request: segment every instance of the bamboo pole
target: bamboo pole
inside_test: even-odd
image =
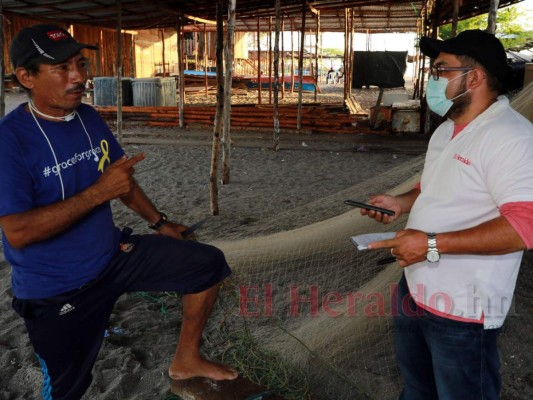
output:
[[[122,129],[122,108],[123,104],[122,87],[122,38],[121,34],[122,28],[122,0],[117,0],[117,30],[116,28],[117,36],[117,57],[116,61],[117,69],[117,135],[119,143],[122,144],[123,140]]]
[[[234,55],[235,34],[236,12],[236,0],[229,0],[228,11],[227,38],[224,49],[225,67],[224,102],[224,108],[223,113],[224,115],[222,145],[223,148],[222,161],[223,168],[222,172],[222,184],[229,184],[230,180],[231,160],[231,137],[230,133],[231,125],[231,101]]]
[[[301,33],[299,53],[299,61],[298,68],[299,82],[298,105],[297,130],[301,130],[301,119],[303,96],[303,58],[305,43],[305,34],[306,12],[306,0],[302,0],[302,20]]]
[[[281,15],[280,4],[280,0],[276,0],[275,5],[275,10],[276,14],[275,21],[275,30],[274,53],[274,101],[273,114],[274,122],[274,131],[273,150],[278,152],[279,148],[280,135],[279,112],[278,108],[279,98],[279,59],[280,53],[279,49],[280,35],[280,23]]]
[[[260,18],[258,18],[257,21],[257,62],[258,86],[258,104],[262,104],[262,99],[261,78],[261,54],[260,33]]]
[[[496,24],[497,12],[499,4],[499,0],[490,0],[490,6],[488,16],[488,21],[487,32],[490,33],[495,34],[496,30]]]
[[[184,115],[185,89],[184,68],[185,68],[183,60],[184,46],[183,47],[184,42],[183,37],[181,16],[178,16],[176,25],[177,39],[178,77],[178,92],[179,126],[180,128],[184,128],[185,124],[184,119]]]
[[[210,172],[210,195],[211,211],[212,215],[219,215],[218,194],[218,169],[220,149],[220,139],[222,124],[222,116],[224,105],[224,89],[223,58],[223,4],[224,0],[218,0],[217,5],[216,64],[217,90],[217,102],[213,130],[213,137]],[[207,41],[205,45],[207,48]]]

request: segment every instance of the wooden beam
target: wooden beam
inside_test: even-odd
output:
[[[210,20],[198,17],[193,16],[188,14],[184,14],[183,16],[188,19],[198,22],[211,25],[216,25],[217,23],[217,21]]]
[[[182,21],[179,15],[176,22],[177,44],[176,42],[177,48],[178,72],[178,108],[180,112],[179,121],[179,127],[184,129],[185,125],[183,115],[183,109],[185,101],[185,80],[184,69],[185,69],[183,56],[184,54],[184,45],[182,26]]]

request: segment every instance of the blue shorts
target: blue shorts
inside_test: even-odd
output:
[[[101,276],[78,289],[52,298],[23,300],[14,298],[13,307],[18,314],[24,318],[30,340],[41,365],[44,377],[43,399],[66,400],[79,399],[90,385],[92,378],[92,369],[100,349],[114,304],[121,295],[128,292],[145,291],[173,291],[185,294],[202,292],[225,279],[231,272],[222,252],[213,246],[191,241],[180,240],[158,235],[127,235],[122,239],[121,250],[112,260]]]

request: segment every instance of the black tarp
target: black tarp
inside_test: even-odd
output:
[[[377,86],[383,88],[389,88],[404,87],[405,83],[403,76],[406,70],[407,51],[376,51],[372,52],[362,51],[354,51],[353,75],[352,88],[359,88],[366,86]]]

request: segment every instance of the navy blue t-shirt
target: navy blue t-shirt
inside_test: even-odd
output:
[[[24,109],[24,103],[0,120],[0,216],[16,214],[58,202],[73,196],[95,183],[107,166],[123,156],[124,152],[105,123],[93,108],[83,104],[78,108],[76,118],[67,122],[54,122],[37,118],[44,133],[40,130],[32,115]],[[21,249],[13,249],[3,234],[3,244],[5,257],[12,267],[12,284],[14,295],[22,299],[51,297],[77,288],[98,276],[118,250],[120,231],[115,227],[109,202],[98,207],[65,231],[47,240],[33,244]]]

